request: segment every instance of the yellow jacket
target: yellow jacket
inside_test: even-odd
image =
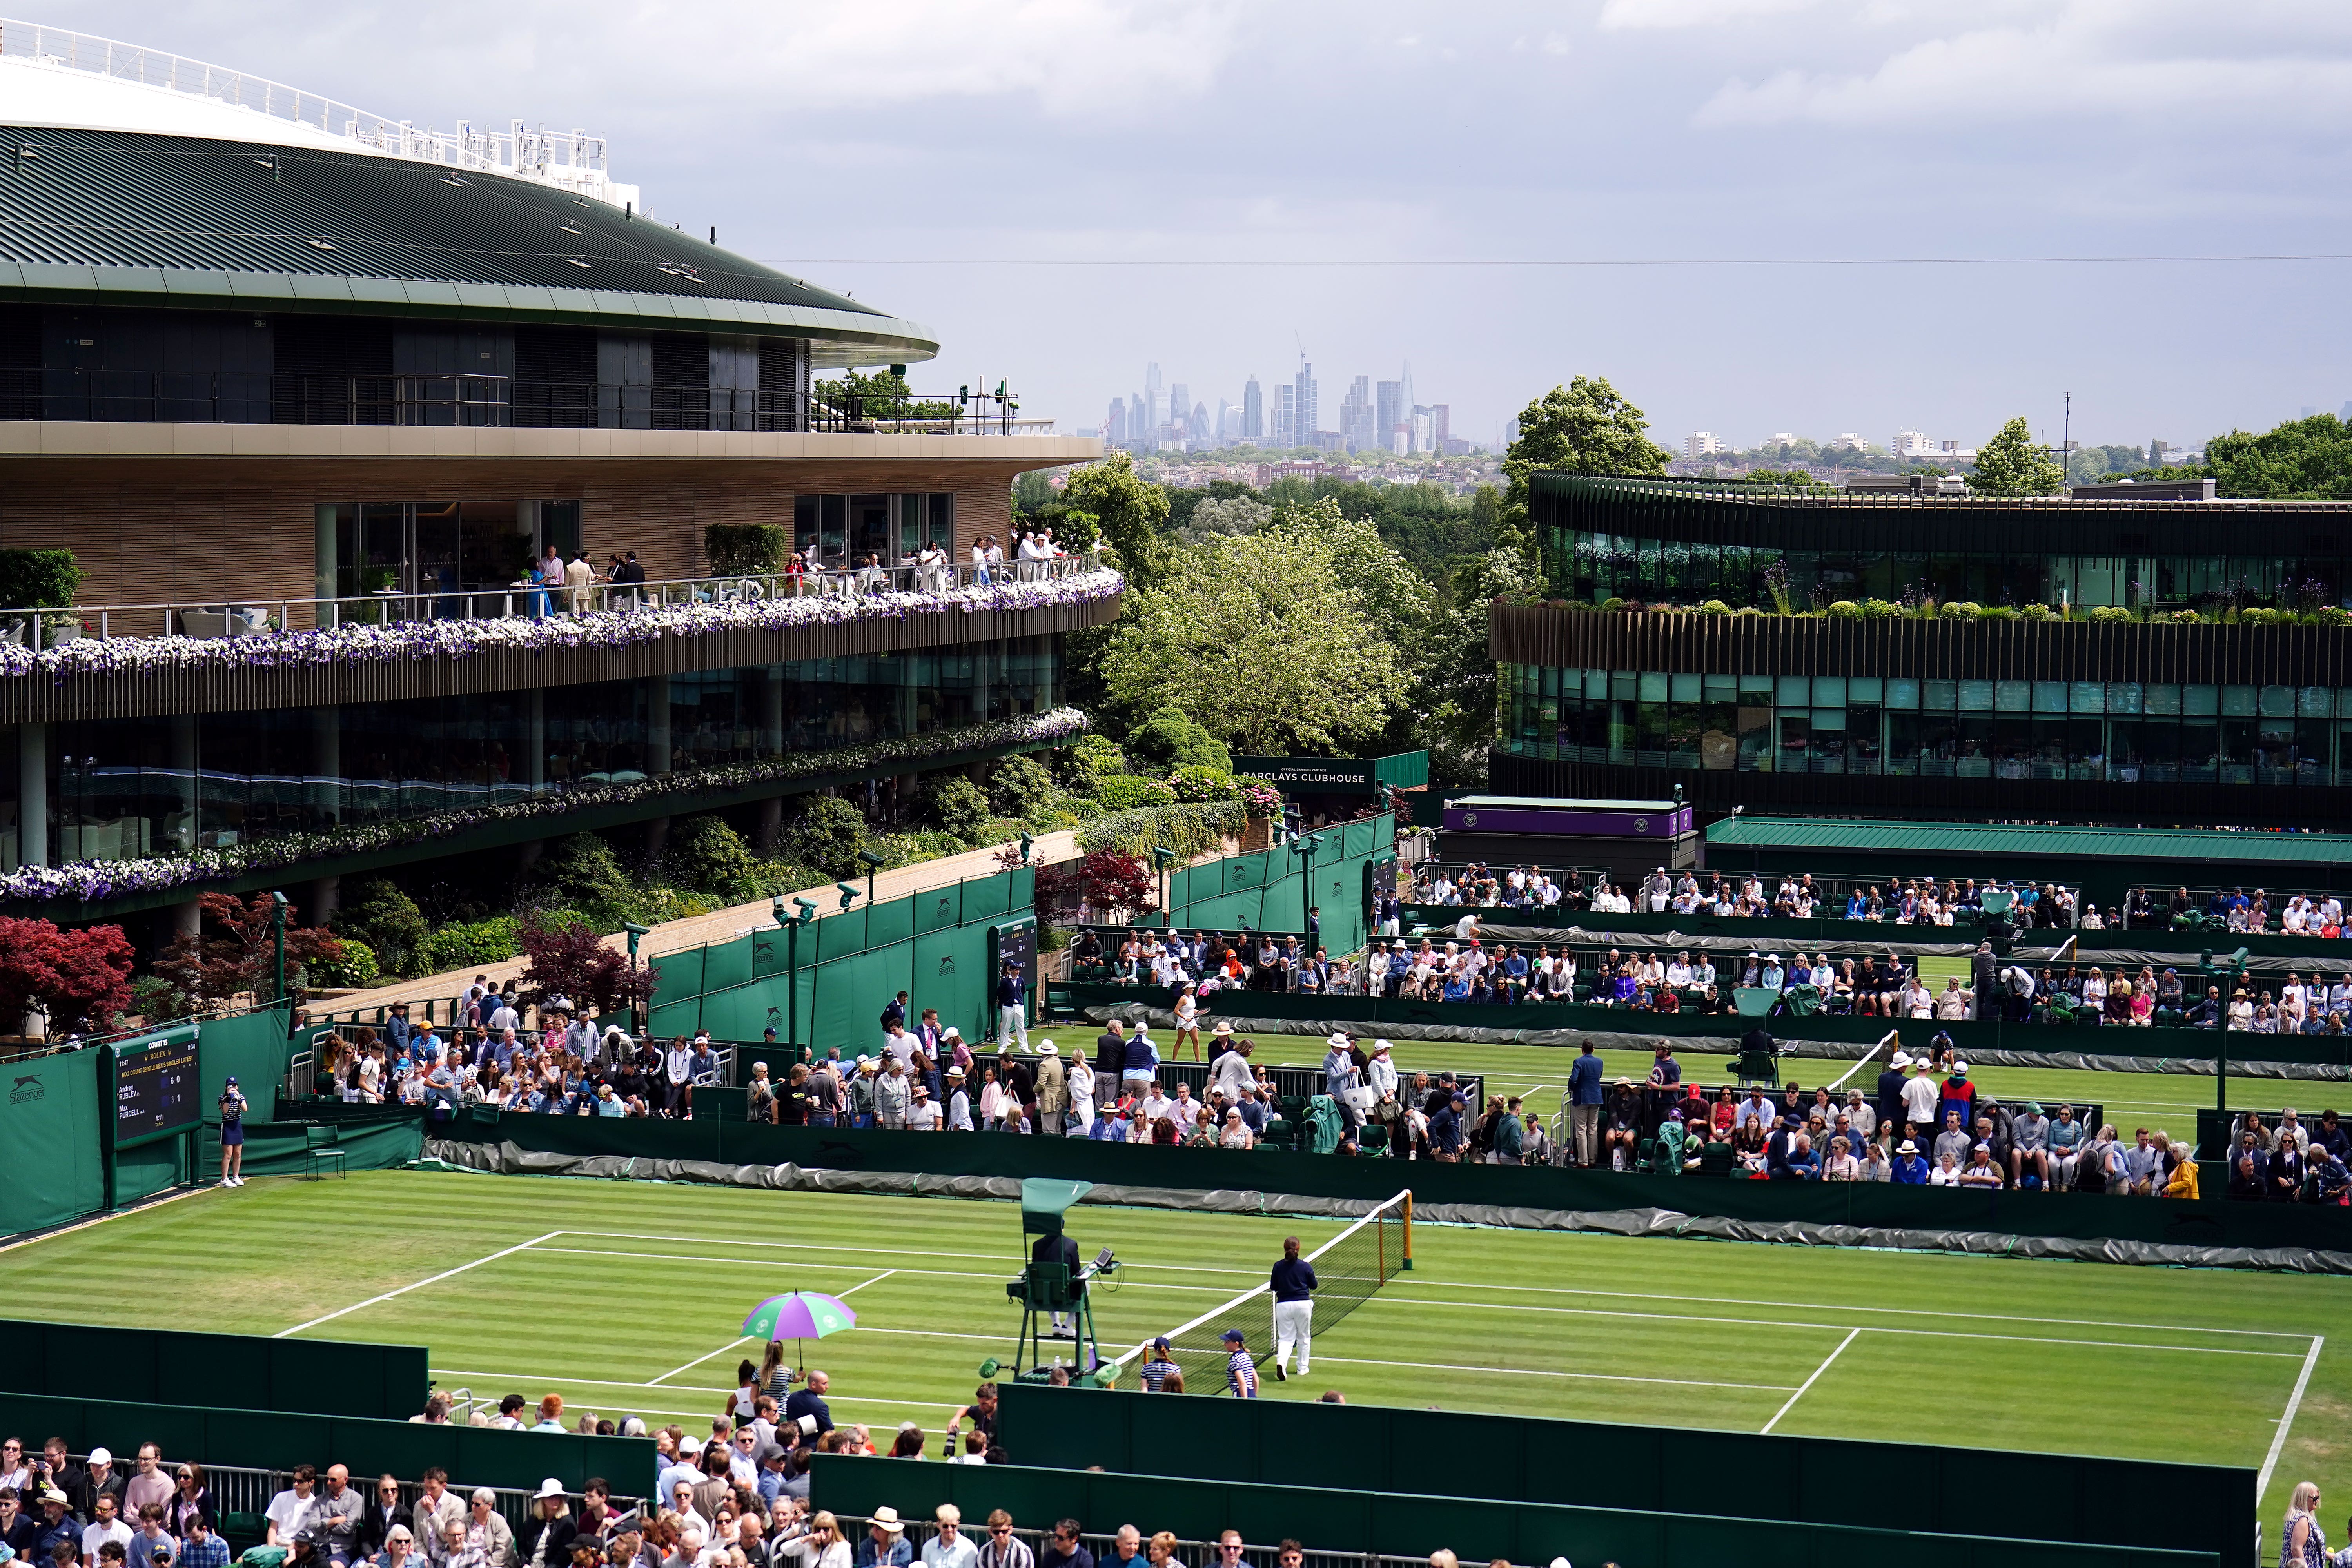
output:
[[[2198,1166],[2193,1160],[2184,1157],[2167,1183],[2161,1195],[2178,1198],[2197,1199],[2199,1195]]]

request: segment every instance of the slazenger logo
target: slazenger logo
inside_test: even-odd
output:
[[[16,1077],[9,1096],[10,1103],[24,1103],[44,1099],[47,1091],[38,1075],[25,1075]]]

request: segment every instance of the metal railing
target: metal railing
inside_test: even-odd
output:
[[[2200,919],[2196,930],[2218,939],[2250,934],[2281,934],[2286,908],[2297,897],[2308,898],[2315,907],[2332,896],[2347,910],[2352,910],[2352,892],[2292,887],[2272,891],[2259,875],[2231,885],[2185,884],[2192,903],[2191,912]],[[2124,904],[2109,923],[2116,929],[2172,930],[2169,900],[2183,883],[2137,885],[2127,889]],[[2251,900],[2258,891],[2264,894],[2268,908],[2265,921],[2259,931],[2250,925],[2239,932],[2229,930],[2227,913],[2216,917],[2209,911],[2216,895],[2224,900],[2242,891]],[[2133,919],[2132,896],[2143,892],[2147,895],[2150,912],[2146,918]],[[2322,933],[2315,928],[2305,933],[2317,938]]]
[[[782,391],[684,384],[524,380],[498,374],[397,374],[335,377],[233,372],[180,374],[55,368],[0,368],[0,418],[52,421],[163,422],[505,428],[613,428],[735,432],[1039,436],[1055,433],[1055,419],[1017,417],[1018,399],[1008,394],[961,392],[947,397],[866,397],[821,386],[814,396]]]
[[[1309,1542],[1304,1550],[1304,1568],[1427,1568],[1428,1557],[1367,1552],[1341,1552],[1316,1550]],[[1177,1540],[1171,1562],[1215,1563],[1220,1556],[1214,1542],[1194,1540]],[[1082,1531],[1081,1539],[1098,1563],[1117,1563],[1116,1532]],[[1245,1544],[1240,1559],[1251,1568],[1276,1568],[1280,1557],[1277,1544]],[[905,1536],[919,1557],[923,1546],[938,1535],[937,1523],[908,1519]],[[1049,1543],[1049,1531],[1015,1526],[1013,1535],[1027,1543],[1033,1554],[1042,1554]],[[862,1541],[871,1518],[861,1515],[835,1515],[845,1538]],[[1148,1521],[1136,1521],[1136,1527],[1147,1542],[1155,1533]],[[1304,1518],[1296,1528],[1311,1534],[1314,1521]],[[976,1521],[966,1519],[963,1528],[967,1541]]]
[[[704,576],[631,584],[599,582],[578,587],[540,587],[525,582],[489,587],[388,588],[362,595],[331,598],[263,598],[0,609],[0,641],[37,650],[88,636],[102,639],[176,636],[205,640],[341,626],[638,613],[692,605],[751,605],[775,598],[941,594],[962,589],[1059,580],[1098,569],[1092,554],[982,566],[967,562],[926,566],[903,558],[897,565],[847,565],[840,553],[827,552],[834,564],[812,571]]]
[[[606,140],[576,129],[567,133],[529,131],[516,119],[505,133],[478,130],[461,119],[454,134],[434,132],[263,78],[181,56],[70,30],[0,17],[0,54],[189,94],[320,130],[380,153],[415,161],[515,176],[611,202],[616,200],[609,175]]]

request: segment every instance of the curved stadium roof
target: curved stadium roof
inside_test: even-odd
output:
[[[94,123],[60,123],[56,93],[0,93],[0,298],[102,305],[425,316],[805,337],[818,365],[909,363],[933,358],[939,345],[924,329],[613,206],[526,180],[318,144],[257,116],[249,139],[116,129],[124,118],[103,79],[78,72]],[[195,122],[242,130],[236,110]],[[9,86],[28,62],[5,61]]]

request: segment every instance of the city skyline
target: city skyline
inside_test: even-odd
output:
[[[1159,361],[1147,361],[1139,390],[1125,395],[1113,395],[1098,426],[1108,446],[1137,452],[1213,449],[1246,444],[1271,449],[1390,453],[1396,456],[1457,455],[1496,443],[1474,441],[1453,433],[1450,405],[1417,403],[1411,361],[1403,361],[1397,379],[1374,382],[1370,374],[1355,374],[1337,405],[1336,427],[1326,428],[1321,381],[1302,352],[1298,370],[1287,380],[1276,384],[1269,403],[1266,384],[1254,372],[1246,375],[1239,402],[1217,393],[1214,410],[1188,383],[1165,380]]]

